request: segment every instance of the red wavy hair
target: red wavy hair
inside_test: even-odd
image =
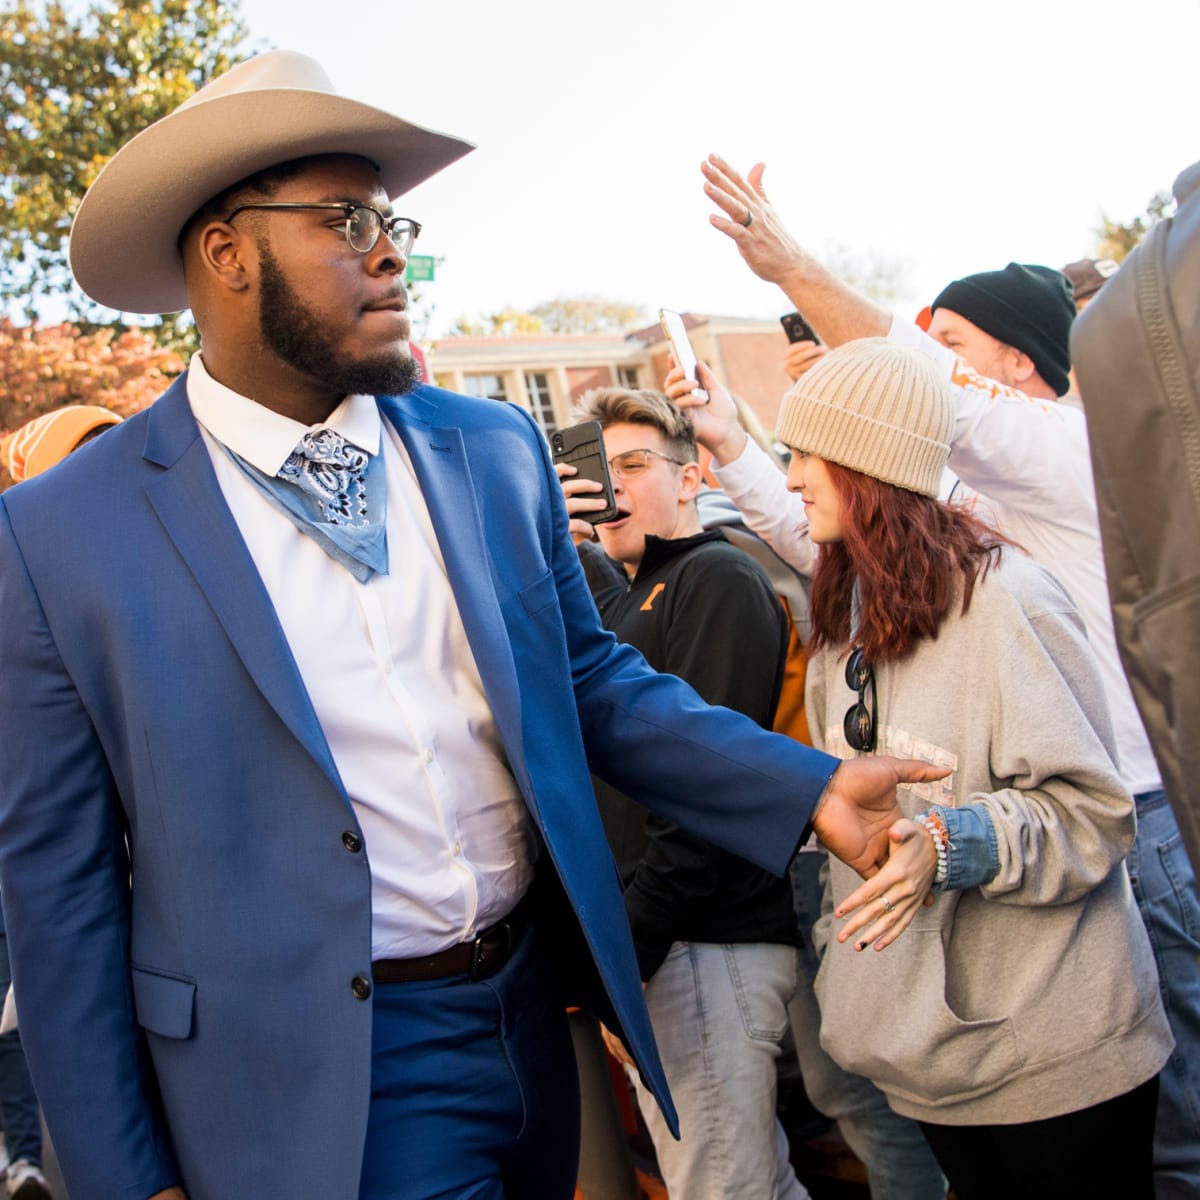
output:
[[[844,505],[841,515],[842,540],[821,546],[811,594],[812,652],[826,645],[860,644],[869,662],[902,660],[921,640],[935,638],[961,588],[963,613],[967,613],[975,585],[1000,558],[1004,546],[1015,544],[964,510],[826,461],[830,478]],[[850,629],[851,597],[856,581],[859,593],[859,626]]]

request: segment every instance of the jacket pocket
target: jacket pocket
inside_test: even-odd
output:
[[[830,943],[815,985],[822,1012],[821,1045],[844,1069],[865,1076],[885,1091],[934,1107],[954,1104],[987,1093],[1020,1070],[1023,1065],[1011,1021],[1005,1017],[963,1021],[946,1002],[945,965],[939,930],[908,928],[898,943],[879,954],[872,950],[856,953],[850,944]],[[907,953],[893,957],[907,939]]]
[[[529,616],[533,616],[550,606],[557,598],[557,587],[553,572],[548,570],[545,574],[528,586],[521,590],[519,594],[524,610]]]
[[[137,1018],[140,1025],[148,1031],[167,1038],[185,1039],[191,1036],[196,986],[195,982],[179,976],[172,976],[133,966],[131,972]]]

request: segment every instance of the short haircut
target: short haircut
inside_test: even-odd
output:
[[[615,424],[644,425],[657,430],[662,436],[671,456],[686,462],[699,461],[695,431],[691,419],[665,395],[653,390],[608,387],[589,390],[580,397],[573,410],[574,419],[581,421],[597,420],[602,429]]]
[[[313,163],[331,155],[315,155],[288,160],[264,169],[233,184],[214,196],[203,205],[186,221],[179,234],[178,245],[182,245],[189,231],[198,224],[210,220],[221,219],[241,202],[246,202],[254,198],[268,199],[273,196],[280,185],[298,176]]]

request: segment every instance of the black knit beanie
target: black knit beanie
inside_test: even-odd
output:
[[[943,307],[963,317],[999,341],[1022,351],[1032,360],[1042,378],[1060,397],[1069,390],[1069,336],[1075,310],[1070,282],[1062,272],[1043,266],[1014,263],[1001,270],[974,274],[951,283],[933,300],[932,311]]]

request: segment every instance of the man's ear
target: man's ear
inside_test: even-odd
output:
[[[691,503],[703,488],[704,484],[703,473],[698,462],[688,462],[679,468],[680,491],[679,498],[680,504]]]
[[[1037,369],[1031,358],[1022,351],[1014,347],[1010,346],[1006,348],[1010,355],[1010,370],[1012,379],[1017,387],[1024,391],[1024,385],[1035,377],[1039,377]]]
[[[255,242],[228,223],[214,220],[203,226],[196,236],[194,251],[196,263],[213,286],[235,292],[244,292],[250,285],[252,275],[249,269],[258,263]]]

